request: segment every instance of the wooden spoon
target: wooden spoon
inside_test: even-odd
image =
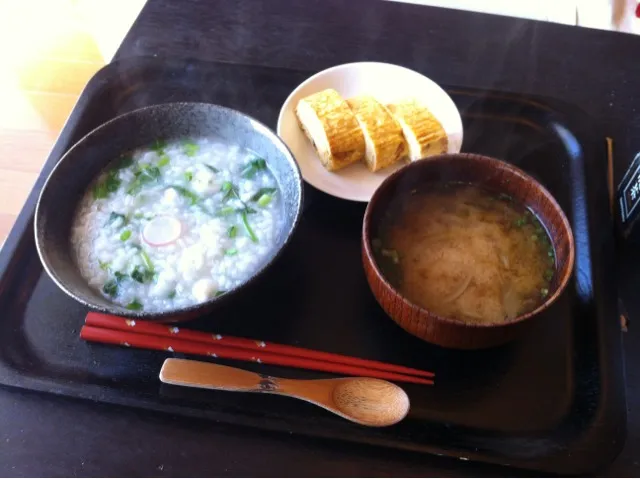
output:
[[[409,399],[403,389],[389,382],[379,379],[359,377],[318,380],[296,380],[279,378],[258,374],[235,368],[198,361],[170,358],[165,360],[159,375],[161,381],[168,384],[216,390],[265,393],[287,396],[310,402],[338,415],[361,425],[378,427],[392,425],[402,420],[409,412]]]

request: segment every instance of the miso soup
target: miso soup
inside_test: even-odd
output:
[[[377,263],[389,281],[410,301],[440,316],[474,324],[493,324],[507,321],[533,310],[546,300],[555,271],[555,257],[553,247],[545,230],[532,212],[505,195],[498,195],[479,187],[466,184],[452,183],[441,185],[430,185],[422,191],[413,190],[390,207],[380,224],[378,237],[372,241]]]

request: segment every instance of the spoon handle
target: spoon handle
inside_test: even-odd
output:
[[[267,392],[274,393],[280,390],[279,378],[261,375],[240,369],[199,361],[171,358],[167,358],[164,363],[158,376],[163,383],[182,386],[219,390],[245,392]]]

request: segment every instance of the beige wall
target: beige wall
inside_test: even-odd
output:
[[[640,20],[635,17],[636,0],[391,0],[419,4],[437,6],[511,16],[559,23],[571,25],[640,34]]]
[[[0,148],[0,244],[2,244],[15,220],[59,132],[84,86],[94,73],[112,58],[121,41],[142,8],[146,0],[0,0]],[[392,0],[495,13],[600,28],[640,32],[640,22],[633,14],[637,0]]]
[[[94,73],[109,61],[144,4],[144,0],[0,0],[0,126],[0,245],[3,243],[67,117],[86,83]]]

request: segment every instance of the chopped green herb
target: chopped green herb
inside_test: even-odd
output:
[[[161,176],[161,172],[157,166],[149,165],[151,164],[146,164],[136,173],[139,175],[143,175],[147,176],[153,180],[157,179]]]
[[[241,213],[252,214],[256,213],[256,210],[248,206],[244,205],[243,207],[239,208],[236,209],[236,212]]]
[[[180,195],[189,200],[191,205],[194,205],[200,201],[200,197],[186,188],[176,185],[171,185],[170,188],[172,188],[177,191]]]
[[[262,196],[266,195],[270,195],[276,192],[277,190],[276,188],[272,188],[266,187],[267,188],[262,188],[257,191],[249,200],[254,202],[259,200]]]
[[[553,278],[554,274],[554,270],[552,269],[547,269],[544,274],[544,278],[546,281],[550,281]]]
[[[509,195],[505,193],[502,193],[498,195],[498,198],[503,200],[505,201],[512,202],[513,200],[513,198]]]
[[[169,156],[163,153],[160,157],[160,159],[157,164],[158,167],[163,167],[169,164],[170,163],[170,159]]]
[[[106,185],[102,182],[98,182],[95,186],[93,190],[93,195],[94,199],[103,199],[107,197],[108,196],[108,192],[106,188]]]
[[[553,250],[549,250],[547,254],[548,254],[549,257],[553,257],[554,255],[554,254]]]
[[[237,235],[237,226],[233,225],[229,227],[227,233],[229,238],[235,238]]]
[[[102,181],[99,181],[94,188],[93,194],[95,199],[103,199],[108,197],[110,193],[117,191],[121,184],[121,180],[119,179],[117,170],[110,170],[106,175]]]
[[[216,168],[210,165],[206,164],[202,165],[204,166],[208,169],[214,173],[219,173],[219,170]]]
[[[136,298],[126,306],[127,309],[132,310],[138,311],[143,309],[143,307],[142,302],[141,304],[137,298]]]
[[[191,141],[185,141],[183,144],[183,148],[186,155],[190,157],[191,157],[195,156],[198,152],[199,150],[199,146],[195,143]]]
[[[127,224],[127,217],[124,215],[120,213],[115,212],[111,212],[109,218],[108,223],[111,224],[115,222],[121,218],[122,222],[121,226],[123,226]]]
[[[118,293],[118,283],[115,279],[111,279],[105,283],[102,289],[103,292],[108,296],[112,297],[116,297]]]
[[[121,233],[120,238],[121,241],[126,241],[131,237],[131,233],[132,234],[130,230],[126,230]]]
[[[531,238],[533,241],[537,241],[538,240],[538,236],[537,234],[533,234],[532,236],[531,234]]]
[[[118,171],[113,170],[108,173],[106,181],[107,192],[111,193],[116,192],[119,188],[121,184],[121,181],[118,176]]]
[[[516,227],[520,227],[524,226],[527,222],[527,220],[526,216],[524,216],[522,217],[517,219],[514,224],[515,224]]]
[[[184,176],[187,182],[191,182],[193,178],[193,173],[191,172],[186,172],[185,171]]]
[[[237,189],[230,181],[224,181],[221,187],[221,191],[224,193],[222,201],[225,202],[234,197],[240,201],[240,197]]]
[[[225,255],[230,256],[236,255],[238,252],[239,251],[235,248],[230,248],[225,251]]]
[[[127,274],[116,271],[115,273],[114,271],[114,275],[117,281],[120,282],[127,278],[128,276]]]
[[[159,155],[160,155],[164,152],[164,148],[167,146],[167,142],[162,140],[156,140],[151,148],[151,149]]]
[[[242,221],[245,228],[250,238],[253,242],[258,242],[258,239],[251,227],[248,220],[246,211],[243,211],[241,214]]]
[[[176,294],[177,294],[176,290],[172,290],[174,291],[171,291],[167,297],[168,299],[172,299],[175,298]]]
[[[105,294],[111,297],[116,297],[118,294],[120,284],[123,280],[127,278],[127,275],[116,271],[114,273],[114,277],[105,283],[102,290]]]
[[[220,290],[215,293],[215,297],[218,297],[226,293],[226,291]]]
[[[261,158],[253,158],[249,163],[243,170],[241,174],[242,177],[249,179],[253,178],[257,172],[263,170],[267,168],[266,161]]]
[[[540,291],[541,295],[543,298],[547,296],[549,293],[549,292],[548,288],[542,288]]]
[[[103,262],[99,260],[99,265],[100,269],[105,270],[103,271],[108,271],[110,267],[110,263],[108,262]]]
[[[124,156],[120,161],[117,167],[118,168],[120,169],[124,169],[130,167],[133,163],[133,158],[130,156]]]
[[[145,267],[140,266],[136,266],[134,270],[132,271],[131,276],[132,279],[142,284],[150,282],[153,280],[155,275],[153,270],[151,270]]]
[[[226,206],[218,210],[218,215],[221,216],[227,216],[232,214],[236,212],[236,209],[230,206]]]
[[[141,258],[143,262],[143,263],[148,270],[154,271],[154,267],[147,253],[143,250],[141,250],[140,253]]]
[[[136,213],[132,216],[136,219],[142,219],[144,218],[144,214],[142,213]]]
[[[241,199],[237,189],[231,182],[225,181],[221,187],[222,191],[224,194],[222,200],[223,202],[228,200],[235,196],[236,199],[242,203],[242,207],[234,210],[235,212],[246,215],[256,213],[256,211],[250,207]],[[219,211],[219,213],[225,214],[229,214],[232,212],[226,207]],[[227,213],[222,213],[223,211],[227,211]]]
[[[272,198],[272,196],[268,194],[264,194],[259,198],[257,202],[261,207],[265,207],[271,202]]]
[[[134,173],[135,178],[130,185],[127,191],[128,195],[135,195],[140,192],[143,186],[149,183],[155,182],[161,175],[160,169],[156,166],[146,165],[142,165],[139,170]]]

